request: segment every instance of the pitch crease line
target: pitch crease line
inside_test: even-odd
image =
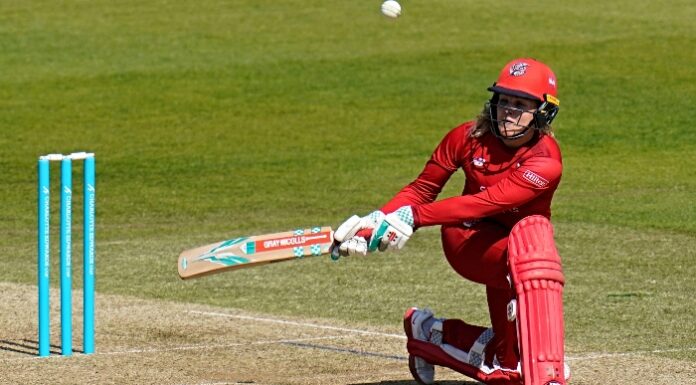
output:
[[[366,335],[375,335],[393,338],[406,339],[403,335],[375,332],[357,329],[343,328],[325,325],[298,322],[279,319],[246,316],[215,312],[207,312],[194,310],[190,310],[186,312],[197,314],[232,318],[274,323],[317,328],[322,329],[351,332]],[[567,356],[567,361],[576,361],[600,358],[605,358],[627,356],[655,354],[671,353],[675,353],[687,351],[696,351],[696,347],[687,347],[689,348],[671,349],[659,349],[628,352],[604,353],[598,352],[584,353],[587,355],[581,356]]]
[[[566,357],[567,362],[568,361],[591,360],[601,358],[607,358],[627,356],[646,355],[652,354],[675,353],[683,352],[688,351],[696,351],[696,347],[689,347],[691,348],[669,349],[663,349],[647,350],[627,352],[605,353],[588,353],[584,356],[570,356]]]
[[[101,353],[104,355],[113,355],[137,353],[152,353],[174,351],[216,349],[240,346],[263,345],[299,343],[306,341],[311,341],[329,339],[336,339],[345,338],[344,334],[336,336],[312,337],[295,339],[268,340],[262,341],[242,342],[222,344],[204,345],[181,346],[168,348],[138,349],[134,349],[129,351],[109,352]]]
[[[403,335],[378,332],[356,329],[344,328],[326,325],[291,321],[279,319],[256,317],[223,313],[198,311],[194,310],[189,310],[188,313],[212,316],[232,318],[255,321],[275,323],[289,325],[315,328],[320,329],[339,331],[368,335],[373,335],[392,338],[396,338],[405,340],[407,338]]]

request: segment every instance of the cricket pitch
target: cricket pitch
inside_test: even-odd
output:
[[[0,283],[0,290],[6,295],[0,305],[0,363],[3,368],[0,384],[174,384],[178,385],[267,384],[323,384],[386,385],[415,384],[408,371],[404,337],[400,329],[401,320],[394,320],[394,328],[380,330],[363,325],[348,325],[326,320],[286,318],[207,306],[138,299],[129,297],[97,294],[96,354],[87,356],[80,353],[82,344],[81,293],[76,290],[73,296],[74,356],[60,357],[58,342],[60,338],[58,290],[51,291],[51,357],[37,358],[36,286]],[[675,360],[659,352],[630,352],[608,353],[598,358],[599,352],[577,353],[568,352],[573,377],[570,384],[660,384],[689,383],[696,368],[693,362]],[[438,368],[437,384],[477,384],[455,372]]]

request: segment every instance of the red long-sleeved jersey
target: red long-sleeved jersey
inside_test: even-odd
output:
[[[471,222],[485,218],[491,219],[510,228],[523,217],[536,214],[551,218],[550,208],[552,197],[560,181],[562,172],[562,161],[559,147],[554,138],[538,131],[532,140],[519,148],[506,147],[496,136],[488,133],[476,139],[469,135],[476,122],[471,121],[452,129],[443,139],[433,153],[420,175],[391,199],[381,210],[387,214],[404,205],[412,205],[415,227]],[[435,201],[450,176],[459,168],[463,169],[466,178],[462,195]]]

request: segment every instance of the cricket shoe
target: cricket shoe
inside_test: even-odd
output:
[[[564,357],[564,378],[567,384],[570,380],[571,376],[571,371],[569,366],[567,362],[567,357]]]
[[[413,307],[406,311],[404,315],[404,327],[405,333],[408,339],[414,339],[429,342],[440,346],[442,342],[442,321],[434,318],[432,311],[428,309],[420,309]],[[409,354],[409,368],[412,375],[418,383],[426,385],[433,384],[434,380],[434,366],[422,358],[414,355]],[[424,330],[424,324],[429,326],[429,331]]]

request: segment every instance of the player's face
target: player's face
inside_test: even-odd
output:
[[[533,114],[537,107],[537,103],[532,100],[509,95],[501,94],[498,101],[497,110],[498,129],[503,137],[512,137],[526,130],[528,126],[532,123],[534,116]]]

